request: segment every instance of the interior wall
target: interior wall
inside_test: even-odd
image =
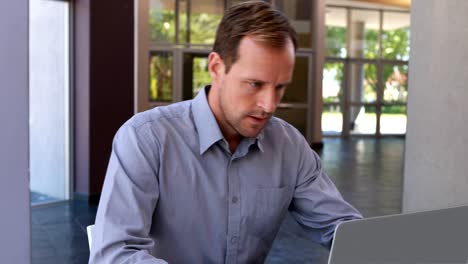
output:
[[[408,127],[406,139],[403,198],[403,211],[408,212],[456,206],[468,204],[468,147],[468,86],[468,16],[468,2],[464,0],[441,1],[437,0],[416,0],[412,2],[411,19],[411,57],[409,67],[410,72],[408,106]]]
[[[92,200],[98,196],[101,190],[110,155],[113,137],[120,126],[133,115],[134,104],[134,1],[122,0],[113,1],[111,6],[108,2],[102,1],[78,0],[75,4],[75,123],[75,191],[80,194],[89,195]]]
[[[30,264],[31,260],[31,228],[29,182],[29,137],[28,132],[29,128],[28,87],[28,0],[8,0],[0,2],[0,97],[0,121],[1,125],[0,134],[0,210],[1,214],[0,221],[0,258],[2,263]]]
[[[68,152],[69,98],[68,22],[68,3],[64,2],[36,0],[29,0],[29,96],[29,137],[31,142],[29,151],[30,159],[30,187],[32,191],[61,200],[68,199],[69,194],[68,181],[69,176],[68,165]]]

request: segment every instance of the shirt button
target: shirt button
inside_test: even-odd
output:
[[[238,201],[238,199],[235,195],[232,199],[232,203],[237,203]]]
[[[231,238],[231,242],[232,244],[236,244],[238,241],[238,237],[235,236]]]

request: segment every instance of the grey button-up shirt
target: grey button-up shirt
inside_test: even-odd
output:
[[[102,192],[94,229],[90,263],[198,263],[252,263],[263,262],[288,209],[299,223],[315,230],[311,239],[329,247],[337,224],[346,220],[361,218],[360,213],[344,200],[323,170],[318,156],[309,146],[301,134],[292,126],[277,118],[272,118],[257,138],[243,138],[235,153],[231,153],[207,101],[208,86],[192,100],[156,108],[136,115],[120,128],[114,139],[112,152]]]

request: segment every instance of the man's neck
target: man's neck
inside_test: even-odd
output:
[[[223,132],[223,134],[229,145],[229,148],[232,154],[235,153],[236,150],[242,139],[242,136],[238,135],[229,137],[226,137]]]
[[[232,127],[226,122],[223,122],[224,119],[219,116],[222,112],[219,106],[218,98],[216,92],[212,89],[206,89],[208,104],[214,116],[223,136],[228,142],[231,153],[234,153],[241,141],[243,137]]]

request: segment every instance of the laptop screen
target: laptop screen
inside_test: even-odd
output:
[[[410,263],[433,264],[437,263],[452,264],[459,263],[468,264],[468,206],[459,207],[423,212],[378,217],[346,222],[339,225],[336,231],[329,259],[329,264],[371,264]]]

